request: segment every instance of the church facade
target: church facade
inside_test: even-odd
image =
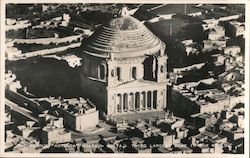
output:
[[[151,111],[163,110],[166,106],[167,100],[166,94],[167,82],[167,57],[165,53],[165,44],[150,31],[144,24],[128,14],[124,8],[119,15],[103,26],[94,33],[83,46],[81,77],[81,84],[84,95],[90,98],[98,107],[102,111],[108,116],[112,116],[127,113]]]

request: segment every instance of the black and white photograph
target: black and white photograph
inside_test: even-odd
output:
[[[178,3],[174,1],[166,2],[145,2],[137,0],[133,3],[110,1],[104,3],[87,1],[67,1],[51,3],[47,0],[37,2],[13,1],[3,0],[1,4],[1,135],[1,157],[15,156],[20,157],[30,154],[34,156],[43,156],[60,153],[60,158],[72,154],[76,156],[92,156],[97,157],[103,154],[110,156],[120,156],[125,155],[130,157],[157,156],[163,157],[173,156],[182,157],[195,155],[208,156],[249,158],[249,75],[249,17],[247,10],[247,1],[223,1],[204,3],[200,1]]]

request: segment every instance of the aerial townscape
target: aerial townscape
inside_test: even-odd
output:
[[[218,154],[244,154],[245,86],[245,4],[136,4],[104,3],[22,4],[7,3],[6,7],[5,30],[5,113],[4,117],[5,127],[4,149],[6,153],[158,153],[181,154],[195,153]]]

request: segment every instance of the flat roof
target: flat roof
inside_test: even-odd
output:
[[[201,114],[196,117],[198,117],[204,119],[210,118],[212,115],[211,113],[203,113],[205,114]]]

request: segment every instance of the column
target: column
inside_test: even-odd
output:
[[[121,112],[122,114],[123,112],[123,94],[119,95],[121,96],[120,100]]]
[[[117,97],[114,93],[113,98],[114,96],[114,102],[113,107],[114,105],[113,109],[114,107],[114,113],[117,113],[117,107],[116,103]]]
[[[145,107],[145,110],[147,110],[147,92],[145,92],[145,101],[144,99],[145,105],[144,103]]]
[[[142,92],[140,94],[140,112],[143,108],[144,104],[144,96]]]
[[[139,108],[138,106],[138,111],[142,110],[141,109],[142,104],[141,103],[141,94],[142,93],[138,92],[138,98],[139,96],[138,100],[138,104]]]
[[[123,109],[124,111],[127,110],[128,102],[128,97],[126,93],[124,93],[123,96]]]
[[[97,78],[100,79],[101,78],[100,71],[100,66],[98,66],[97,69]]]
[[[130,109],[131,103],[131,96],[128,92],[128,112],[129,112],[131,108]]]
[[[138,110],[139,112],[140,108],[140,94],[141,93],[137,92],[135,94],[135,100],[134,98],[135,102],[135,110]]]
[[[155,91],[154,90],[153,96],[154,98],[153,103],[153,107],[155,103],[155,109],[157,109],[157,103],[158,105],[157,100],[157,93],[159,92]]]
[[[167,104],[166,90],[164,88],[163,93],[163,102],[161,106],[161,108],[165,108]]]
[[[107,66],[106,65],[102,65],[104,66],[104,80],[107,80]]]
[[[119,106],[118,108],[120,98],[119,97],[117,93],[116,96],[116,100],[115,105],[116,109],[116,113],[119,113]]]
[[[131,101],[132,105],[132,111],[136,110],[135,109],[135,95],[136,94],[132,93],[132,97]]]
[[[153,91],[151,91],[151,111],[153,108],[153,97],[154,99]]]

